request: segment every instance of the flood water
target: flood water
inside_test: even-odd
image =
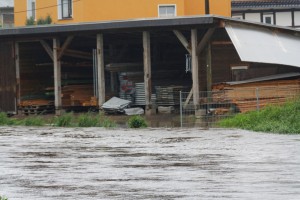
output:
[[[266,134],[235,130],[212,129],[208,130],[194,129],[185,129],[107,130],[99,128],[51,128],[0,127],[0,194],[5,196],[12,200],[22,200],[26,199],[49,200],[55,199],[66,200],[83,199],[87,200],[96,199],[218,199],[262,199],[267,200],[300,199],[300,136]]]

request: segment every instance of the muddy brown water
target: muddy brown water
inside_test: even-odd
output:
[[[98,128],[56,128],[0,127],[0,195],[5,195],[11,200],[31,199],[44,200],[61,199],[66,200],[83,199],[87,200],[98,199],[262,199],[266,200],[283,199],[296,200],[300,199],[300,136],[294,135],[278,135],[235,130],[212,129],[208,130],[196,129],[151,129],[139,130],[119,129],[109,130]]]

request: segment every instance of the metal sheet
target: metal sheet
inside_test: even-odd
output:
[[[282,79],[298,77],[300,77],[300,73],[295,72],[293,73],[280,74],[268,76],[262,77],[251,79],[246,80],[242,81],[226,82],[226,84],[232,85],[236,85],[249,83],[265,81],[275,80]]]
[[[300,36],[296,36],[294,35],[276,31],[275,30],[264,27],[253,26],[245,24],[239,24],[227,22],[225,26],[226,30],[234,45],[242,61],[262,63],[266,63],[287,65],[291,66],[300,67]]]

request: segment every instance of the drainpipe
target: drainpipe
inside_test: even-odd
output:
[[[209,0],[205,0],[205,13],[206,15],[210,14],[210,11]]]

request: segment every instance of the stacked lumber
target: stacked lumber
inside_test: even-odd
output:
[[[21,101],[19,105],[19,109],[22,113],[23,114],[28,115],[32,115],[32,114],[36,115],[41,114],[45,114],[54,113],[55,109],[53,100],[39,99],[33,99],[31,100],[25,100]]]
[[[265,81],[252,83],[248,83],[233,85],[228,84],[224,83],[215,85],[213,87],[213,91],[212,98],[213,102],[229,102],[234,103],[240,112],[247,112],[253,110],[259,109],[271,104],[276,105],[282,104],[288,100],[295,97],[300,95],[300,80],[277,80],[275,81]]]
[[[94,95],[93,85],[87,84],[89,85],[72,85],[64,86],[62,89],[62,105],[65,106],[96,106],[97,104],[97,99]]]

